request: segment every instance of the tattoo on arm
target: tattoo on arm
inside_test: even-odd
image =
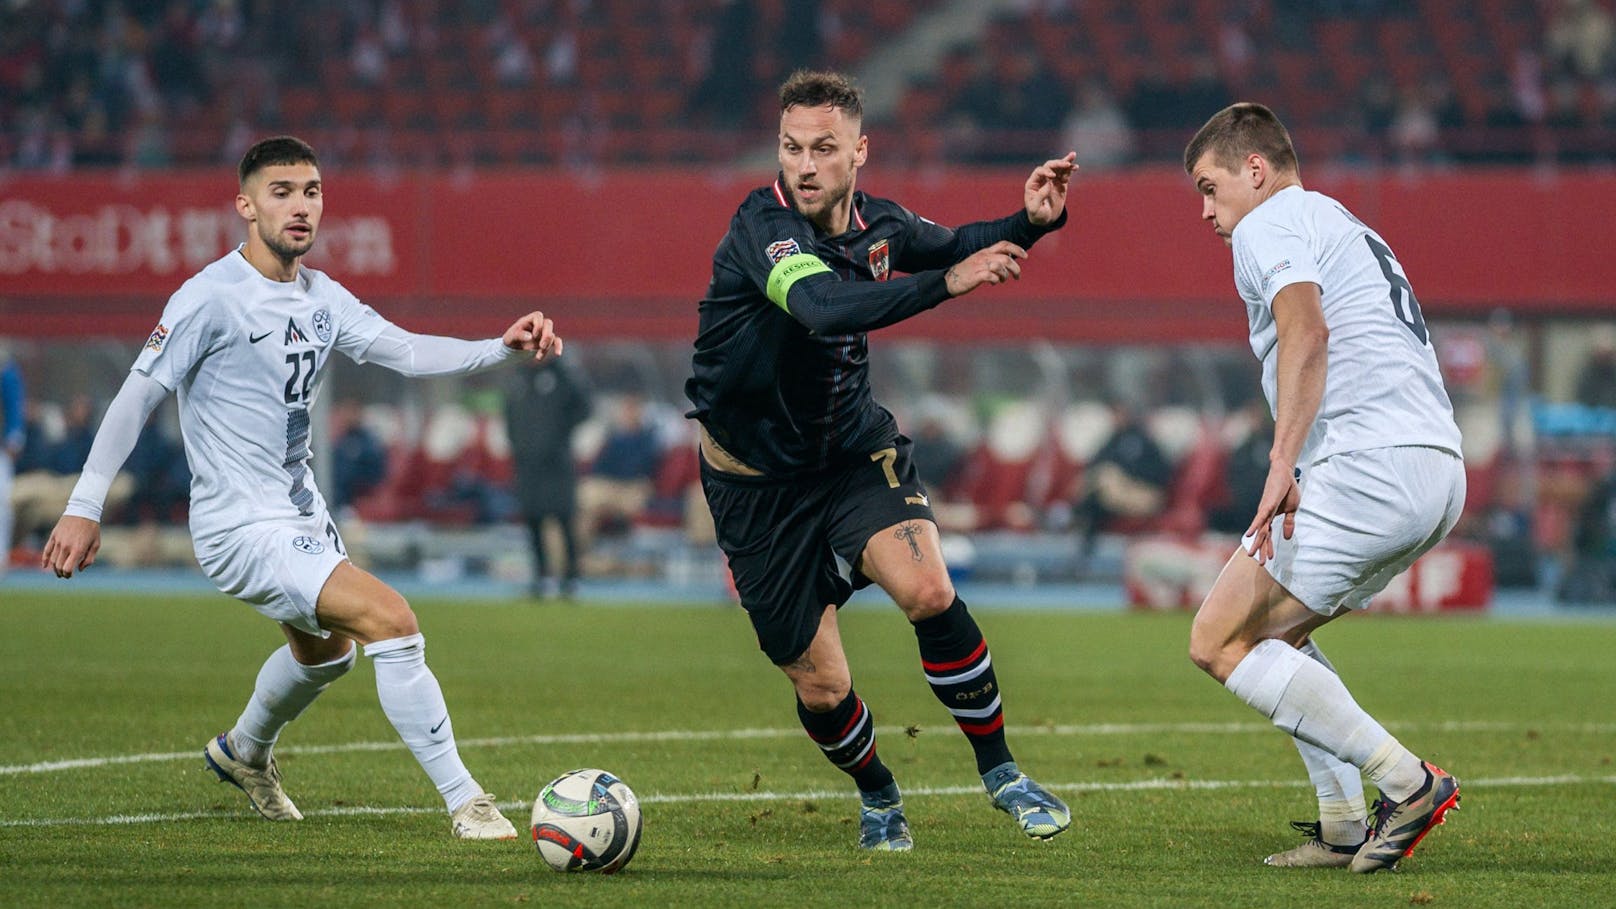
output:
[[[907,543],[909,547],[913,561],[918,562],[923,561],[923,554],[920,548],[918,541],[924,531],[920,525],[912,522],[904,522],[895,532],[895,537]]]
[[[950,266],[945,272],[945,288],[952,296],[953,292],[952,287],[957,278],[955,268],[955,266]]]

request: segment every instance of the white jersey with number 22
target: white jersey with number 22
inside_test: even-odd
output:
[[[311,515],[324,506],[309,468],[310,408],[317,397],[324,368],[334,350],[357,361],[390,323],[322,272],[303,267],[292,282],[271,281],[256,270],[238,248],[204,268],[169,299],[158,324],[132,367],[177,394],[185,451],[193,475],[189,524],[198,539],[260,521]]]

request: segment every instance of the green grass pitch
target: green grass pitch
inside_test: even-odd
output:
[[[454,842],[436,793],[381,715],[365,659],[284,734],[278,752],[288,791],[308,816],[301,824],[270,824],[201,768],[201,745],[235,720],[263,657],[281,641],[276,627],[223,596],[55,595],[6,592],[0,603],[0,906],[149,905],[939,906],[1592,906],[1616,902],[1616,622],[1351,617],[1317,636],[1362,703],[1413,749],[1461,777],[1463,805],[1394,875],[1266,869],[1260,858],[1297,842],[1286,821],[1314,817],[1312,794],[1290,742],[1190,665],[1185,655],[1188,616],[977,609],[1004,690],[1011,745],[1023,767],[1072,803],[1074,829],[1046,844],[1025,840],[982,794],[967,746],[921,679],[912,635],[896,609],[869,595],[843,612],[843,632],[858,689],[876,714],[882,754],[903,784],[917,848],[907,856],[859,853],[852,788],[797,728],[789,686],[760,653],[737,607],[422,601],[416,605],[466,763],[524,829],[530,800],[545,781],[573,767],[598,766],[623,776],[644,801],[645,835],[634,862],[616,877],[554,874],[527,843]]]

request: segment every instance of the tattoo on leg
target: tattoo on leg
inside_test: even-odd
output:
[[[784,668],[804,672],[816,672],[816,666],[808,656],[806,654],[787,664]]]
[[[906,542],[910,548],[912,559],[917,562],[923,561],[923,554],[917,541],[923,533],[923,529],[918,524],[906,522],[895,531],[895,537]]]

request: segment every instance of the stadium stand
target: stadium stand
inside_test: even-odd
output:
[[[57,1],[5,5],[0,23],[0,159],[17,169],[61,171],[78,167],[199,165],[233,161],[252,136],[271,130],[298,132],[337,160],[383,165],[478,165],[723,162],[751,149],[771,99],[755,90],[803,63],[859,70],[880,40],[901,33],[944,4],[688,0],[659,3],[511,0],[458,4],[402,0],[331,7],[300,0],[251,3],[86,4]],[[1138,4],[1122,0],[1013,4],[906,86],[890,122],[892,147],[921,159],[991,162],[1043,153],[1059,143],[1061,120],[1085,83],[1095,83],[1119,100],[1142,160],[1174,160],[1185,131],[1223,100],[1258,95],[1308,135],[1310,160],[1426,162],[1610,161],[1616,154],[1615,51],[1608,45],[1609,3],[1425,0],[1415,3],[1253,0],[1236,8],[1210,0]]]

